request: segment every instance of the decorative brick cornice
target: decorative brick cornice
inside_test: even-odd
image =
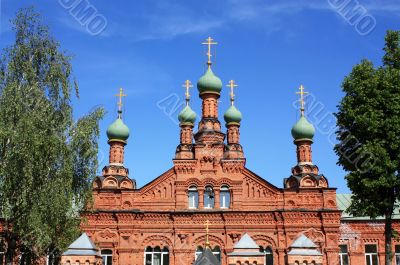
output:
[[[244,169],[246,160],[244,159],[232,160],[228,160],[223,159],[221,162],[222,169],[224,173],[242,173],[243,169]]]
[[[173,161],[174,165],[174,168],[177,174],[194,174],[196,167],[197,163],[197,159],[183,160],[174,159]]]

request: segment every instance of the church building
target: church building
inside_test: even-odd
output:
[[[135,180],[129,177],[129,171],[124,162],[124,148],[128,144],[129,128],[124,122],[122,108],[120,103],[116,119],[107,129],[109,152],[109,164],[102,169],[102,174],[93,181],[93,209],[83,214],[86,220],[81,226],[83,234],[62,256],[62,264],[147,265],[312,265],[373,265],[384,264],[384,223],[382,219],[372,220],[368,218],[349,216],[345,211],[350,203],[350,195],[336,194],[336,188],[330,187],[328,178],[321,174],[312,157],[312,146],[315,129],[305,116],[304,87],[300,87],[301,106],[299,119],[292,129],[293,143],[297,153],[297,163],[292,167],[290,177],[283,178],[283,187],[277,187],[246,167],[245,147],[241,146],[240,135],[242,115],[235,103],[234,89],[236,85],[233,80],[229,81],[231,106],[224,112],[223,121],[219,116],[219,100],[223,84],[220,78],[213,72],[211,54],[213,39],[208,38],[205,43],[208,49],[207,69],[197,82],[198,94],[202,102],[202,111],[198,116],[190,106],[189,90],[191,83],[186,81],[186,105],[179,114],[180,135],[172,167],[142,187],[137,187]],[[394,240],[393,251],[400,255],[400,243]],[[395,256],[393,264],[400,265],[400,256]],[[399,229],[399,224],[396,219],[393,229]],[[287,150],[289,156],[293,150]]]

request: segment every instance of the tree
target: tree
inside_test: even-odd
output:
[[[78,97],[78,87],[72,77],[71,57],[61,50],[59,44],[51,35],[48,28],[42,24],[40,15],[31,8],[19,10],[13,22],[13,29],[15,33],[15,43],[4,50],[0,64],[0,215],[3,219],[6,256],[6,263],[11,264],[15,251],[27,253],[32,263],[50,251],[64,249],[79,233],[80,218],[79,213],[90,201],[91,181],[96,176],[97,165],[99,122],[103,115],[103,108],[97,108],[75,122],[73,116],[72,99],[74,95]]]
[[[362,60],[360,64],[356,65],[344,80],[342,86],[345,95],[338,106],[337,121],[338,128],[337,135],[339,142],[334,148],[339,158],[338,163],[348,172],[346,178],[348,185],[352,192],[352,203],[348,211],[355,215],[368,216],[375,218],[382,215],[385,219],[385,256],[386,264],[390,265],[392,260],[391,245],[393,233],[392,228],[392,216],[397,202],[400,198],[400,54],[400,31],[388,31],[385,40],[383,63],[381,67],[374,67],[373,63],[367,60]]]

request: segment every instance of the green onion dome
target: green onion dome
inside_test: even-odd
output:
[[[188,105],[179,113],[178,117],[178,121],[179,119],[180,123],[187,123],[194,124],[194,123],[196,119],[196,113],[191,109],[189,105]]]
[[[315,132],[314,126],[302,115],[298,121],[292,128],[291,133],[294,139],[296,140],[303,139],[307,139],[312,140]]]
[[[222,88],[222,83],[221,79],[216,76],[212,71],[210,67],[208,67],[208,68],[204,75],[198,80],[197,85],[198,90],[200,94],[207,92],[219,94]]]
[[[224,115],[224,119],[226,123],[227,124],[231,124],[233,123],[240,124],[240,122],[242,119],[242,115],[240,111],[233,105],[231,105],[225,113]]]
[[[109,140],[117,140],[124,141],[124,142],[128,139],[129,135],[129,128],[125,125],[120,117],[119,117],[108,127],[107,132],[107,136]]]

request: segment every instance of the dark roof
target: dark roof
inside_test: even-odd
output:
[[[211,248],[206,247],[203,251],[198,257],[194,264],[195,265],[220,265],[220,263],[216,257],[214,255],[210,249]]]

